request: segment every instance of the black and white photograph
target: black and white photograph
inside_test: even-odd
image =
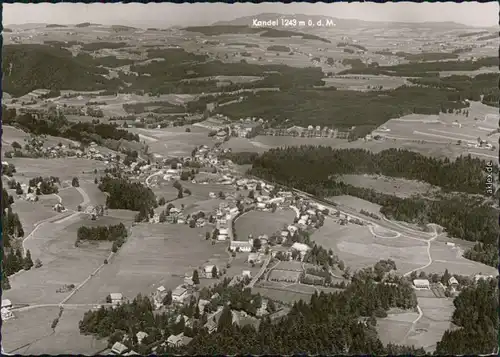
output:
[[[500,94],[499,83],[499,3],[452,3],[217,3],[73,3],[3,4],[2,91],[2,176],[1,355],[396,355],[498,355],[499,299],[498,286]]]

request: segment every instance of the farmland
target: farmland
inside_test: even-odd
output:
[[[269,236],[275,232],[282,229],[284,225],[292,224],[295,217],[294,211],[290,210],[278,210],[274,212],[251,211],[240,216],[235,222],[235,231],[239,240],[246,240],[250,234],[254,237],[265,234]]]
[[[205,228],[190,228],[186,225],[170,225],[160,224],[156,225],[140,224],[132,228],[131,235],[115,257],[92,279],[77,293],[67,303],[95,303],[104,300],[109,293],[116,292],[122,292],[125,298],[131,299],[140,293],[146,294],[153,291],[154,286],[164,285],[168,289],[172,289],[182,282],[185,273],[191,273],[210,259],[216,258],[227,259],[226,247],[221,245],[213,245],[205,239]]]

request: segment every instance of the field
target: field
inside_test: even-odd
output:
[[[59,177],[62,185],[70,186],[72,178],[78,176],[80,183],[94,180],[94,170],[102,171],[105,167],[104,162],[94,160],[70,158],[58,159],[44,159],[22,158],[11,158],[7,162],[14,164],[17,172],[14,174],[14,178],[21,183],[28,183],[29,179],[40,176],[45,177],[54,176]]]
[[[428,353],[434,350],[438,341],[440,341],[442,336],[447,329],[453,328],[453,324],[450,322],[454,310],[453,299],[429,297],[418,297],[418,303],[423,313],[423,317],[415,324],[415,328],[408,336],[405,344],[410,345],[414,345],[417,347],[423,347]]]
[[[132,128],[127,130],[133,133],[139,135],[140,139],[146,142],[149,147],[149,151],[160,155],[166,157],[190,156],[193,149],[197,146],[203,145],[212,146],[214,142],[213,138],[208,137],[208,130],[206,129],[195,126],[183,126],[181,127],[177,127],[162,129],[136,129]],[[190,128],[191,132],[185,132],[186,128]]]
[[[77,285],[86,279],[109,255],[111,246],[110,242],[94,243],[86,243],[79,247],[74,246],[76,239],[76,230],[82,225],[104,225],[110,222],[110,218],[106,217],[96,221],[91,221],[83,214],[73,214],[72,216],[56,223],[45,223],[33,231],[33,235],[24,242],[25,248],[30,249],[33,260],[38,259],[42,260],[42,267],[17,274],[10,278],[11,288],[3,294],[15,303],[22,303],[55,304],[63,300],[66,295],[55,291],[67,283]],[[115,219],[114,224],[119,222]]]
[[[295,217],[294,211],[290,210],[276,210],[276,212],[250,211],[237,218],[235,222],[235,230],[239,240],[246,240],[251,233],[255,237],[264,234],[270,235],[277,231],[282,229],[284,225],[292,224]]]
[[[382,90],[394,89],[407,83],[406,78],[371,75],[365,75],[361,76],[357,75],[345,75],[341,76],[337,76],[322,79],[326,82],[326,86],[330,86],[335,87],[340,90],[352,90],[365,91],[372,90],[376,87],[383,86]]]
[[[68,187],[63,189],[59,190],[58,195],[62,200],[62,203],[66,208],[76,210],[78,205],[82,203],[84,200],[82,196],[78,190],[74,187]]]
[[[255,287],[251,289],[253,293],[259,293],[264,296],[274,300],[278,300],[287,303],[292,303],[301,299],[309,303],[312,294],[316,291],[318,292],[323,291],[329,293],[341,291],[342,289],[318,287],[311,286],[298,283],[283,283],[267,281],[262,281],[257,283]]]
[[[327,249],[331,248],[347,266],[355,270],[369,266],[373,266],[377,262],[382,259],[391,259],[395,261],[398,271],[404,272],[418,267],[424,265],[428,262],[425,243],[402,237],[395,239],[390,239],[374,238],[366,226],[360,226],[352,224],[344,226],[339,225],[332,219],[327,218],[323,227],[313,233],[311,238],[313,241]]]
[[[413,195],[432,195],[437,192],[439,188],[432,187],[432,185],[422,182],[404,179],[400,178],[386,177],[379,175],[344,175],[338,179],[345,183],[364,188],[371,189],[386,194],[394,195],[403,198],[407,198]]]
[[[52,207],[46,207],[42,201],[34,202],[29,202],[22,200],[16,200],[12,207],[14,211],[18,214],[24,230],[25,232],[25,238],[33,229],[35,224],[41,221],[54,217],[58,215],[58,213],[54,211]]]
[[[2,346],[6,353],[11,353],[28,355],[41,353],[30,346],[36,341],[51,335],[52,331],[51,326],[52,321],[58,316],[59,309],[56,305],[55,307],[45,307],[24,311],[14,312],[15,318],[2,322]]]
[[[341,205],[349,207],[358,211],[358,212],[362,209],[371,213],[380,214],[380,210],[381,206],[359,198],[353,196],[345,195],[337,196],[331,197],[328,199]]]
[[[407,312],[389,313],[387,317],[383,318],[377,319],[377,325],[376,327],[378,335],[381,341],[385,344],[393,343],[396,344],[402,344],[406,341],[407,335],[410,330],[412,326],[412,322],[417,319],[419,313],[415,312],[411,312]]]
[[[89,310],[92,306],[84,306],[80,307],[66,307],[53,334],[33,343],[29,350],[30,354],[40,354],[55,355],[59,354],[62,345],[66,354],[74,354],[93,355],[107,347],[107,339],[98,339],[93,336],[86,336],[79,333],[78,322],[82,319],[85,312]]]
[[[80,186],[86,194],[88,196],[88,200],[91,205],[105,205],[106,201],[106,194],[100,190],[99,191],[98,185],[89,182],[84,182],[80,181]]]
[[[490,274],[494,276],[498,275],[498,270],[493,267],[488,266],[478,262],[472,261],[461,256],[464,249],[464,244],[457,243],[457,247],[451,247],[440,241],[433,241],[431,244],[430,253],[433,259],[432,264],[423,270],[427,273],[444,273],[446,268],[451,274],[470,275],[481,273],[486,274]],[[446,241],[454,241],[449,239]]]
[[[226,245],[213,245],[205,239],[205,228],[190,228],[185,225],[151,225],[139,224],[132,228],[132,233],[115,257],[84,287],[70,299],[67,303],[101,303],[110,292],[122,292],[125,298],[132,299],[139,293],[146,294],[159,285],[163,285],[168,289],[172,289],[182,282],[185,273],[190,273],[211,259],[227,259]]]

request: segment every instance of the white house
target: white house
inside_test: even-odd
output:
[[[200,313],[201,315],[204,311],[205,306],[211,302],[208,300],[203,299],[199,299],[198,303],[198,307],[200,311]]]
[[[170,335],[167,339],[167,344],[173,347],[176,347],[181,345],[183,338],[184,334],[183,332],[177,335]]]
[[[118,304],[122,302],[123,300],[123,295],[120,293],[111,293],[110,296],[112,304]]]
[[[13,313],[8,308],[2,307],[1,310],[1,317],[2,321],[10,319],[14,317]]]
[[[475,282],[478,282],[480,280],[487,280],[493,278],[493,276],[491,275],[476,274],[474,277]]]
[[[220,234],[217,236],[217,240],[220,241],[225,241],[227,239],[227,235]]]
[[[446,245],[449,246],[454,247],[455,245],[455,243],[450,242],[446,242]]]
[[[115,354],[120,355],[126,352],[128,349],[126,346],[119,342],[117,342],[112,346],[111,351],[111,352]]]
[[[228,235],[229,233],[227,228],[222,228],[220,229],[219,230],[219,234],[222,235]]]
[[[291,249],[301,252],[305,253],[309,250],[311,249],[308,245],[301,243],[295,242],[291,247]]]
[[[419,289],[425,289],[429,290],[430,289],[430,285],[429,280],[425,279],[415,279],[413,282],[415,289],[421,290]]]
[[[10,309],[12,306],[12,302],[8,299],[3,299],[1,302],[1,308],[3,308]]]
[[[187,289],[181,286],[178,286],[172,293],[172,301],[178,303],[182,303],[187,296]]]
[[[215,265],[206,265],[204,268],[204,273],[206,278],[213,278],[212,273],[214,266]]]
[[[242,272],[242,276],[245,277],[251,278],[251,272],[248,270],[243,270]]]
[[[452,276],[452,278],[451,276],[448,282],[448,285],[453,288],[454,288],[458,287],[459,284],[456,278]]]
[[[236,251],[239,247],[239,251],[244,252],[250,252],[252,249],[252,243],[248,241],[231,241],[230,246],[230,250],[232,251]]]
[[[143,339],[147,337],[148,335],[147,333],[143,331],[139,331],[136,335],[138,343],[141,344]]]

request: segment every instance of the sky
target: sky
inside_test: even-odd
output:
[[[372,3],[305,3],[283,4],[272,3],[250,4],[223,4],[219,3],[177,4],[165,3],[133,4],[89,4],[75,3],[3,4],[3,24],[7,26],[12,24],[39,23],[72,24],[87,22],[109,25],[116,24],[143,27],[162,27],[196,25],[207,25],[217,21],[226,21],[245,16],[255,15],[261,13],[271,13],[317,15],[324,15],[340,18],[373,21],[424,22],[451,21],[478,27],[498,26],[499,18],[499,4],[495,1],[487,3],[470,2],[456,3],[451,2],[439,3],[386,3],[382,4]]]

